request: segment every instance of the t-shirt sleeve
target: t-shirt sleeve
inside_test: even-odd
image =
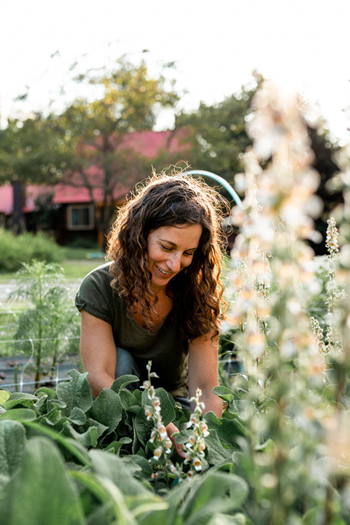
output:
[[[97,269],[86,276],[82,282],[75,298],[75,304],[79,311],[83,310],[94,316],[99,318],[107,322],[112,325],[113,323],[114,310],[113,303],[113,290],[110,285],[110,279],[107,271],[104,269]]]

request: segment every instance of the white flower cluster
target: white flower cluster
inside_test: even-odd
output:
[[[334,218],[335,217],[329,217],[331,218],[327,220],[328,228],[327,226],[326,239],[326,245],[329,255],[333,255],[339,251],[338,238],[338,231],[336,226],[336,222]]]
[[[196,404],[194,411],[191,415],[189,422],[187,424],[187,428],[192,428],[192,432],[186,444],[187,451],[184,463],[190,465],[190,469],[187,474],[188,477],[192,477],[194,473],[202,470],[202,460],[205,454],[204,451],[206,447],[205,439],[209,434],[208,428],[205,422],[201,419],[202,413],[205,407],[203,403],[199,401],[202,394],[201,390],[197,388],[196,397],[191,397],[190,402],[195,402]]]
[[[171,453],[173,446],[162,420],[161,413],[160,399],[155,394],[155,390],[149,379],[143,383],[143,387],[147,392],[148,398],[150,401],[150,405],[145,407],[145,412],[147,419],[153,421],[154,425],[149,442],[158,445],[153,452],[153,459],[158,461],[167,454]]]

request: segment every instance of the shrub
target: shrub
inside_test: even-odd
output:
[[[46,236],[40,232],[36,234],[26,232],[16,236],[11,232],[6,230],[0,229],[0,271],[16,271],[20,269],[22,263],[30,263],[34,258],[46,262],[60,262],[63,258],[63,250],[58,246],[54,240]]]
[[[31,265],[24,264],[18,275],[15,291],[11,294],[9,298],[21,299],[30,303],[29,309],[16,316],[16,327],[14,353],[24,352],[33,362],[35,373],[34,377],[37,388],[42,375],[48,375],[53,378],[58,363],[64,360],[66,354],[73,351],[77,352],[77,340],[80,328],[80,317],[69,297],[68,290],[64,283],[63,269],[56,265],[34,260]],[[22,344],[18,344],[20,340]]]

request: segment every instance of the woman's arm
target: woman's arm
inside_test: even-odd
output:
[[[93,397],[97,397],[104,388],[110,388],[114,382],[116,365],[116,349],[111,326],[110,324],[82,310],[81,313],[81,341],[80,346],[82,359],[86,372],[88,372],[88,380]]]
[[[213,411],[218,417],[222,416],[222,400],[212,392],[213,388],[219,384],[218,379],[218,339],[213,342],[211,338],[212,334],[207,334],[194,339],[189,345],[188,378],[189,393],[190,397],[195,397],[197,388],[202,391],[202,395],[200,399],[205,405],[205,412]]]

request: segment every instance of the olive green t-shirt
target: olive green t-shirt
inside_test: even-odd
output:
[[[109,271],[110,262],[100,266],[88,274],[83,280],[76,296],[75,303],[79,311],[83,310],[109,323],[112,327],[115,345],[128,351],[135,359],[140,368],[142,374],[145,375],[145,368],[148,361],[152,360],[152,370],[159,376],[159,380],[152,380],[153,386],[161,386],[174,396],[186,397],[188,395],[187,388],[187,350],[179,335],[179,331],[170,312],[161,325],[156,330],[151,331],[140,326],[128,311],[125,297],[121,296],[111,286],[112,276]]]

